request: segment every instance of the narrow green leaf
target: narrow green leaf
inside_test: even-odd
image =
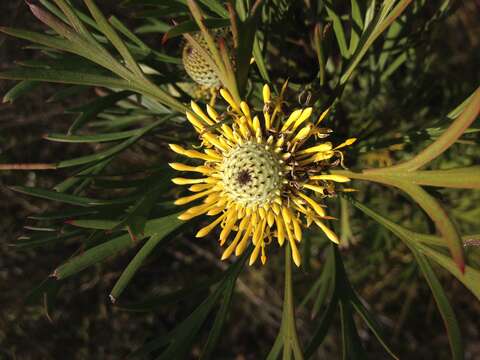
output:
[[[144,75],[138,64],[133,57],[125,44],[115,30],[110,24],[96,5],[93,0],[84,0],[84,2],[97,24],[100,30],[110,41],[117,50],[124,60],[129,70],[141,79],[145,76]]]
[[[183,222],[175,217],[171,216],[164,218],[163,231],[154,233],[150,238],[137,253],[122,273],[120,277],[115,284],[110,294],[110,298],[112,302],[115,302],[138,270],[147,257],[162,240],[172,231],[179,227]]]
[[[3,100],[4,103],[8,102],[12,102],[12,103],[19,98],[30,92],[34,89],[37,88],[40,83],[36,81],[24,80],[18,83],[12,88],[4,95]]]
[[[328,15],[332,22],[334,31],[340,51],[341,55],[346,59],[350,58],[350,52],[348,48],[342,23],[340,17],[333,8],[333,2],[330,0],[325,3],[325,7],[327,11]]]
[[[419,170],[407,173],[401,172],[398,173],[398,177],[405,178],[420,185],[465,189],[480,189],[480,165],[461,168],[456,168],[445,170],[425,170],[423,171]]]
[[[394,3],[393,1],[385,1],[382,6],[382,12],[374,16],[374,18],[370,21],[366,20],[365,23],[367,27],[364,31],[359,41],[359,43],[354,54],[353,54],[347,67],[340,79],[339,83],[340,87],[346,83],[368,50],[377,38],[402,14],[406,7],[410,4],[412,0],[400,0],[393,10],[389,12]]]
[[[431,290],[438,308],[443,319],[447,332],[452,353],[452,359],[457,360],[463,360],[465,357],[459,325],[451,305],[439,281],[425,256],[415,249],[415,247],[410,247],[421,270]]]
[[[114,105],[119,101],[133,94],[129,91],[120,91],[104,96],[100,97],[87,104],[83,106],[79,109],[81,112],[79,116],[75,119],[73,123],[68,130],[68,134],[72,134],[82,127],[90,120],[94,119],[97,115],[110,107]],[[72,110],[75,111],[76,109]]]
[[[69,220],[67,223],[73,226],[86,229],[105,230],[111,230],[118,226],[119,222],[114,220],[91,219],[75,219],[73,220]]]
[[[214,359],[213,354],[215,348],[221,336],[221,333],[227,318],[230,309],[235,286],[235,280],[237,279],[233,279],[228,282],[224,291],[221,305],[218,311],[216,316],[211,330],[210,331],[208,338],[201,355],[200,360]]]
[[[368,357],[362,345],[361,340],[356,329],[355,323],[353,317],[351,306],[349,302],[341,299],[339,304],[340,310],[341,328],[342,344],[342,356],[343,360],[363,360],[368,358]]]
[[[329,246],[329,248],[327,256],[332,259],[333,267],[330,271],[331,273],[331,277],[329,281],[332,283],[333,290],[326,308],[322,314],[320,319],[316,322],[317,324],[314,329],[313,334],[305,350],[304,354],[306,359],[310,358],[322,343],[332,322],[339,301],[338,282],[338,276],[339,266],[337,257],[335,253],[334,245],[333,244]]]
[[[349,53],[352,54],[354,53],[357,47],[359,40],[361,34],[363,29],[363,25],[362,12],[359,4],[357,0],[351,0],[351,21],[352,27],[351,31],[350,40]]]
[[[434,222],[436,227],[439,231],[446,242],[453,258],[459,267],[459,269],[463,272],[465,268],[464,252],[463,245],[460,235],[455,225],[439,202],[419,186],[407,184],[403,184],[399,187],[413,198]]]
[[[69,71],[55,70],[36,68],[18,68],[1,72],[0,73],[0,79],[19,80],[30,80],[46,82],[95,86],[105,87],[109,88],[129,90],[139,92],[141,91],[133,84],[125,80],[110,76],[102,75],[95,73],[75,71]]]
[[[383,347],[392,358],[397,360],[399,359],[390,348],[387,343],[382,334],[382,329],[373,316],[367,309],[363,304],[356,293],[352,290],[350,293],[349,299],[353,307],[360,315],[365,322]]]
[[[14,191],[28,195],[37,197],[49,200],[61,202],[69,204],[87,207],[96,205],[100,205],[107,204],[109,201],[102,200],[79,196],[61,193],[54,191],[43,189],[37,188],[33,188],[18,186],[14,186],[9,188]]]
[[[53,0],[56,4],[66,16],[68,20],[67,22],[75,29],[75,31],[83,36],[93,43],[95,42],[94,38],[89,30],[85,26],[78,16],[74,9],[64,0]]]
[[[123,131],[103,134],[83,135],[72,135],[54,134],[50,134],[44,137],[47,140],[59,142],[74,143],[96,143],[107,142],[126,139],[130,138],[137,135],[142,129],[135,129],[133,130]]]
[[[58,243],[80,235],[84,232],[81,230],[72,230],[74,231],[69,231],[65,233],[61,233],[50,236],[36,236],[24,240],[18,241],[8,245],[10,245],[19,249],[27,249],[50,245],[54,243]]]
[[[76,217],[76,216],[91,215],[98,213],[96,210],[90,209],[76,208],[71,209],[63,209],[62,211],[56,212],[45,213],[38,215],[32,215],[28,217],[29,219],[42,221],[46,220],[51,221],[55,220],[59,220]]]
[[[218,273],[219,274],[210,275],[206,281],[197,281],[181,289],[170,293],[151,296],[139,302],[128,304],[117,305],[117,307],[123,310],[135,312],[150,312],[157,309],[162,308],[168,305],[175,304],[184,299],[195,298],[208,291],[210,287],[221,280],[224,274]]]
[[[61,280],[71,276],[119,252],[133,245],[130,236],[126,234],[113,239],[89,249],[79,256],[75,257],[59,267],[53,272],[52,276],[57,279]]]
[[[238,39],[238,45],[236,57],[236,78],[240,94],[243,94],[247,81],[248,76],[247,75],[249,70],[255,36],[259,15],[254,15],[247,18],[246,22],[241,22],[238,27],[239,38]],[[258,14],[261,11],[257,11]]]
[[[196,32],[200,30],[196,22],[192,20],[190,20],[181,23],[175,26],[168,31],[165,35],[164,39],[170,39],[181,35],[187,33]],[[228,27],[230,23],[228,19],[205,19],[204,24],[208,29],[212,29]]]
[[[53,276],[58,279],[64,279],[77,273],[123,250],[138,244],[143,238],[134,243],[129,235],[130,234],[125,234],[93,247],[73,258],[59,267],[54,271]],[[146,228],[144,238],[155,234],[159,234],[164,236],[168,234],[179,226],[179,224],[176,220],[179,214],[174,214],[164,217],[155,219],[148,222]]]
[[[459,139],[470,125],[477,119],[480,112],[480,87],[478,87],[470,98],[468,104],[464,107],[462,112],[456,119],[440,137],[414,157],[411,159],[397,165],[387,168],[389,172],[404,171],[411,171],[416,170],[426,165],[443,153]]]
[[[228,18],[228,12],[219,0],[197,0],[201,3],[214,12],[218,15],[224,18]]]
[[[417,234],[405,228],[382,216],[365,205],[358,202],[350,197],[349,199],[353,204],[356,207],[370,217],[391,231],[409,246],[412,246],[416,248],[422,253],[446,269],[468,288],[475,296],[476,298],[480,300],[480,271],[467,265],[465,269],[465,273],[462,274],[455,262],[449,257],[429,247],[425,243],[428,243],[433,236],[428,236],[424,234]],[[437,237],[436,243],[442,239]]]
[[[279,357],[282,350],[283,344],[283,337],[281,331],[280,331],[277,336],[271,349],[265,359],[268,360],[277,360]]]
[[[94,164],[93,166],[88,166],[72,176],[69,177],[58,184],[53,189],[59,192],[66,192],[74,186],[77,185],[75,189],[75,193],[77,194],[81,192],[82,188],[89,184],[92,180],[94,175],[98,174],[111,162],[112,158],[109,158]],[[76,184],[81,183],[80,186]]]
[[[407,57],[407,52],[403,52],[395,58],[395,60],[391,63],[389,65],[382,73],[380,77],[380,81],[383,82],[385,81],[407,60],[408,56]]]
[[[111,147],[106,150],[99,152],[95,154],[84,156],[77,158],[69,160],[62,161],[57,164],[57,168],[62,168],[76,166],[104,160],[111,157],[128,148],[136,142],[143,136],[152,129],[160,124],[164,120],[160,120],[155,122],[150,125],[145,127],[136,135],[128,139],[121,143]]]
[[[415,243],[415,245],[419,250],[421,252],[429,258],[447,270],[461,282],[463,283],[465,287],[469,289],[480,302],[480,271],[467,265],[464,274],[459,271],[458,267],[454,261],[449,257],[421,243]]]
[[[253,48],[253,56],[255,60],[255,62],[259,70],[260,75],[262,76],[263,80],[269,83],[271,82],[262,53],[260,46],[260,42],[257,35],[254,39]]]
[[[225,273],[223,278],[213,293],[208,296],[189,316],[174,328],[168,335],[157,338],[146,344],[136,351],[131,354],[128,358],[139,357],[146,357],[149,353],[162,348],[166,348],[157,359],[162,360],[179,359],[187,357],[196,336],[209,314],[230,282],[235,282],[246,261],[252,250],[251,245],[238,260],[233,264],[229,268]]]
[[[71,52],[76,52],[73,44],[67,40],[59,37],[46,35],[26,30],[14,28],[4,27],[0,27],[0,31],[8,35],[21,39],[30,41],[34,43],[39,44],[55,49]]]
[[[131,31],[116,17],[112,15],[109,19],[110,24],[117,30],[130,40],[140,48],[144,50],[149,51],[151,50],[140,38]]]
[[[334,280],[335,264],[334,254],[333,251],[329,251],[326,257],[322,273],[319,279],[320,285],[313,304],[311,314],[312,314],[312,318],[316,316],[320,310],[326,303],[328,297],[331,297],[331,294],[335,286]]]

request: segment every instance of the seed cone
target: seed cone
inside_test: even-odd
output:
[[[188,75],[198,84],[208,87],[219,87],[221,83],[216,70],[213,65],[209,63],[208,59],[191,44],[187,42],[183,49],[182,58],[184,67]],[[231,49],[231,36],[226,28],[212,30],[211,33],[216,41],[223,37],[226,40],[227,48]],[[208,46],[201,33],[198,32],[192,35],[199,45],[211,55]]]

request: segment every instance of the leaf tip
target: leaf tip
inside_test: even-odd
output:
[[[112,304],[115,304],[117,300],[112,294],[109,294],[109,299]]]

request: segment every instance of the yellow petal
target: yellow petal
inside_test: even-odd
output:
[[[310,117],[313,111],[313,109],[312,107],[308,107],[303,110],[301,115],[300,116],[295,122],[294,126],[293,127],[293,131],[294,131],[306,120]]]
[[[225,137],[234,142],[236,142],[236,139],[234,135],[233,131],[230,126],[224,124],[224,125],[221,126],[221,129]]]
[[[201,121],[200,119],[196,118],[196,116],[190,112],[188,111],[187,110],[186,115],[187,119],[196,129],[200,131],[204,129],[205,127],[205,126]]]
[[[176,170],[181,171],[197,172],[204,173],[211,173],[212,171],[213,170],[204,166],[192,166],[180,163],[169,163],[169,166]]]
[[[219,239],[220,239],[220,244],[222,247],[228,237],[228,236],[233,228],[237,221],[237,214],[235,210],[229,209],[231,210],[226,213],[228,213],[227,217],[227,221],[224,227],[221,232]]]
[[[252,241],[254,245],[257,245],[258,242],[262,242],[263,240],[263,236],[266,223],[266,219],[264,219],[256,228],[253,236]]]
[[[282,218],[279,216],[277,216],[275,217],[277,229],[277,239],[280,246],[282,246],[284,242],[285,238],[285,233],[284,229],[283,222]]]
[[[250,235],[252,231],[252,223],[250,222],[247,229],[244,234],[240,242],[236,248],[235,250],[235,254],[236,256],[240,256],[243,253],[247,246]]]
[[[291,248],[292,252],[292,258],[294,262],[297,267],[300,267],[301,263],[301,257],[295,242],[290,241]]]
[[[192,192],[197,192],[205,190],[210,188],[216,185],[212,184],[206,183],[204,184],[196,184],[189,187],[188,190]]]
[[[266,244],[262,243],[261,248],[261,261],[262,265],[265,265],[267,260],[266,254],[265,251],[265,245]]]
[[[336,150],[350,145],[354,143],[357,139],[358,138],[351,138],[347,139],[347,140],[336,147],[334,149]]]
[[[180,145],[174,144],[168,144],[171,150],[177,153],[182,155],[184,154],[186,150],[182,147]]]
[[[330,112],[330,108],[327,109],[323,112],[322,113],[319,118],[316,125],[318,126],[324,119],[329,113]]]
[[[261,129],[260,122],[257,116],[255,116],[253,120],[253,128],[256,134],[258,135],[258,132],[261,136]]]
[[[212,149],[204,149],[204,152],[211,157],[216,159],[218,161],[222,161],[223,159],[223,158],[216,150]]]
[[[329,159],[336,153],[333,151],[325,151],[327,152],[323,152],[315,154],[313,158],[313,162],[317,162]]]
[[[179,178],[173,178],[171,179],[173,183],[179,185],[183,185],[198,184],[206,182],[206,180],[205,178],[197,179]]]
[[[299,192],[298,195],[306,201],[320,217],[324,217],[325,216],[325,212],[323,208],[317,203],[312,199],[306,195],[301,192]]]
[[[198,199],[205,196],[214,191],[217,191],[214,189],[210,189],[196,194],[194,195],[183,197],[178,199],[173,203],[176,205],[183,205]]]
[[[318,225],[329,239],[333,242],[337,244],[339,244],[339,240],[336,234],[318,219],[314,218],[314,222]]]
[[[325,187],[321,186],[314,185],[310,184],[303,184],[302,186],[305,188],[309,189],[321,194],[321,195],[325,195],[324,194]]]
[[[331,142],[327,142],[320,144],[303,150],[296,153],[299,155],[312,153],[323,152],[331,150],[333,146]]]
[[[311,135],[311,131],[313,126],[312,124],[308,124],[300,130],[292,140],[292,142],[296,142],[301,141],[306,139]]]
[[[268,84],[265,84],[263,87],[263,92],[262,90],[263,97],[263,101],[265,104],[269,102],[271,97],[271,92]]]
[[[211,120],[203,111],[197,103],[195,103],[192,99],[191,103],[191,107],[195,114],[200,117],[203,121],[209,125],[214,125],[214,121]]]
[[[222,261],[225,260],[230,257],[233,252],[235,249],[239,240],[240,240],[242,233],[242,231],[238,231],[234,239],[225,250],[222,255],[221,258]]]
[[[222,88],[221,90],[220,88],[220,93],[221,95],[229,104],[235,111],[240,112],[240,109],[230,94],[227,90]]]
[[[302,239],[302,232],[299,221],[296,217],[292,217],[293,228],[294,230],[294,235],[297,241],[300,242]]]
[[[351,179],[345,176],[341,175],[338,175],[326,174],[324,175],[320,175],[310,176],[310,179],[313,180],[328,180],[342,183],[345,182],[349,182]]]
[[[269,227],[273,227],[275,221],[275,217],[274,212],[270,209],[267,214],[267,222],[269,226]]]
[[[264,208],[262,207],[261,206],[258,210],[259,214],[261,219],[264,219],[265,218],[267,213],[266,212]]]
[[[240,107],[244,115],[248,118],[252,117],[251,116],[250,110],[248,104],[246,102],[242,101],[240,104]]]
[[[292,218],[290,210],[285,206],[282,207],[282,212],[283,218],[285,222],[287,225],[291,222],[291,218]]]
[[[271,127],[271,118],[269,113],[264,113],[264,119],[265,127],[268,131]]]
[[[209,209],[215,206],[215,204],[204,204],[198,205],[190,208],[179,216],[178,219],[183,220],[189,220],[195,217],[203,214],[209,211]]]
[[[250,257],[249,264],[249,266],[253,265],[257,259],[261,248],[261,244],[262,243],[258,242],[255,247]]]
[[[207,112],[210,118],[216,122],[218,122],[218,114],[215,109],[211,106],[207,104]]]
[[[226,215],[227,214],[224,214],[220,216],[214,221],[210,224],[204,227],[197,232],[196,237],[199,238],[206,236],[209,233],[221,222]]]
[[[287,130],[291,125],[297,121],[297,120],[301,115],[303,111],[303,109],[300,109],[293,111],[282,127],[281,130],[283,132]]]
[[[219,141],[218,137],[210,133],[205,133],[203,134],[202,135],[203,139],[204,139],[217,148],[223,151],[227,151],[227,147]]]

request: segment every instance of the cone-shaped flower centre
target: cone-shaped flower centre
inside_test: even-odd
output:
[[[239,203],[245,206],[261,206],[271,202],[279,194],[282,184],[282,177],[283,173],[281,164],[275,153],[270,150],[265,145],[252,142],[247,142],[233,149],[223,160],[221,174],[225,192],[234,202]]]

